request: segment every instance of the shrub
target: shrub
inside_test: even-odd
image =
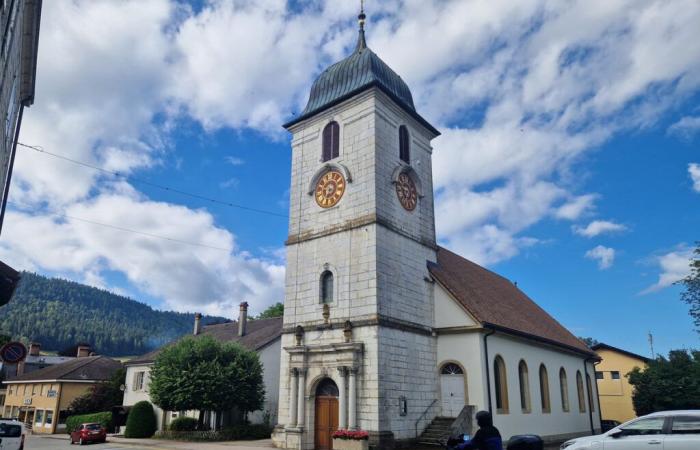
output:
[[[168,428],[171,431],[195,431],[199,422],[196,419],[188,417],[180,417],[173,420],[170,424]]]
[[[156,417],[151,403],[147,401],[139,401],[131,409],[128,416],[126,424],[126,428],[124,436],[127,438],[149,438],[153,436],[157,428]]]
[[[66,419],[66,429],[67,433],[70,433],[83,423],[98,423],[109,430],[112,428],[112,412],[100,412],[96,413],[70,416]]]
[[[264,424],[251,425],[245,424],[230,426],[218,431],[211,430],[207,431],[178,431],[170,430],[158,432],[154,438],[161,439],[198,442],[211,441],[255,440],[258,439],[266,439],[271,436],[272,428]]]

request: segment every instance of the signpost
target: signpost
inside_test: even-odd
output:
[[[6,363],[11,364],[16,364],[22,362],[26,358],[27,354],[27,350],[25,346],[20,342],[9,342],[0,348],[0,360]]]

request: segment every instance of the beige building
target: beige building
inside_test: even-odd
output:
[[[596,376],[600,400],[602,420],[615,420],[619,422],[625,422],[637,417],[633,405],[632,398],[633,388],[629,383],[626,375],[636,367],[644,369],[650,359],[606,344],[601,343],[591,347],[602,360],[596,367]]]
[[[65,431],[65,420],[68,415],[68,408],[72,401],[86,393],[92,385],[109,380],[116,371],[122,367],[121,363],[103,356],[86,356],[15,377],[2,383],[7,387],[7,391],[2,413],[3,417],[17,418],[36,433],[44,433],[48,434]]]

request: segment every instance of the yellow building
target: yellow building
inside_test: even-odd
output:
[[[87,356],[14,377],[2,383],[8,388],[2,412],[2,416],[9,418],[17,418],[36,433],[53,433],[65,431],[65,420],[68,415],[68,407],[74,399],[88,392],[92,385],[109,380],[116,371],[122,367],[121,363],[103,356]]]
[[[633,407],[632,396],[633,387],[629,383],[626,375],[636,367],[644,370],[649,358],[610,346],[606,344],[601,343],[591,347],[602,360],[596,367],[596,373],[602,420],[615,420],[622,423],[635,418],[636,414]]]

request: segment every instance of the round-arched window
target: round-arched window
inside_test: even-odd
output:
[[[324,129],[322,135],[322,161],[324,162],[339,157],[339,126],[337,122],[331,121]]]
[[[446,375],[456,375],[463,374],[463,370],[462,369],[459,365],[452,363],[448,363],[443,366],[441,370],[441,374]]]
[[[331,271],[326,270],[322,273],[320,281],[320,297],[321,303],[329,303],[333,302],[333,291],[334,277]]]
[[[331,378],[326,378],[321,381],[317,387],[316,392],[316,396],[322,396],[339,397],[339,390],[336,384]]]

